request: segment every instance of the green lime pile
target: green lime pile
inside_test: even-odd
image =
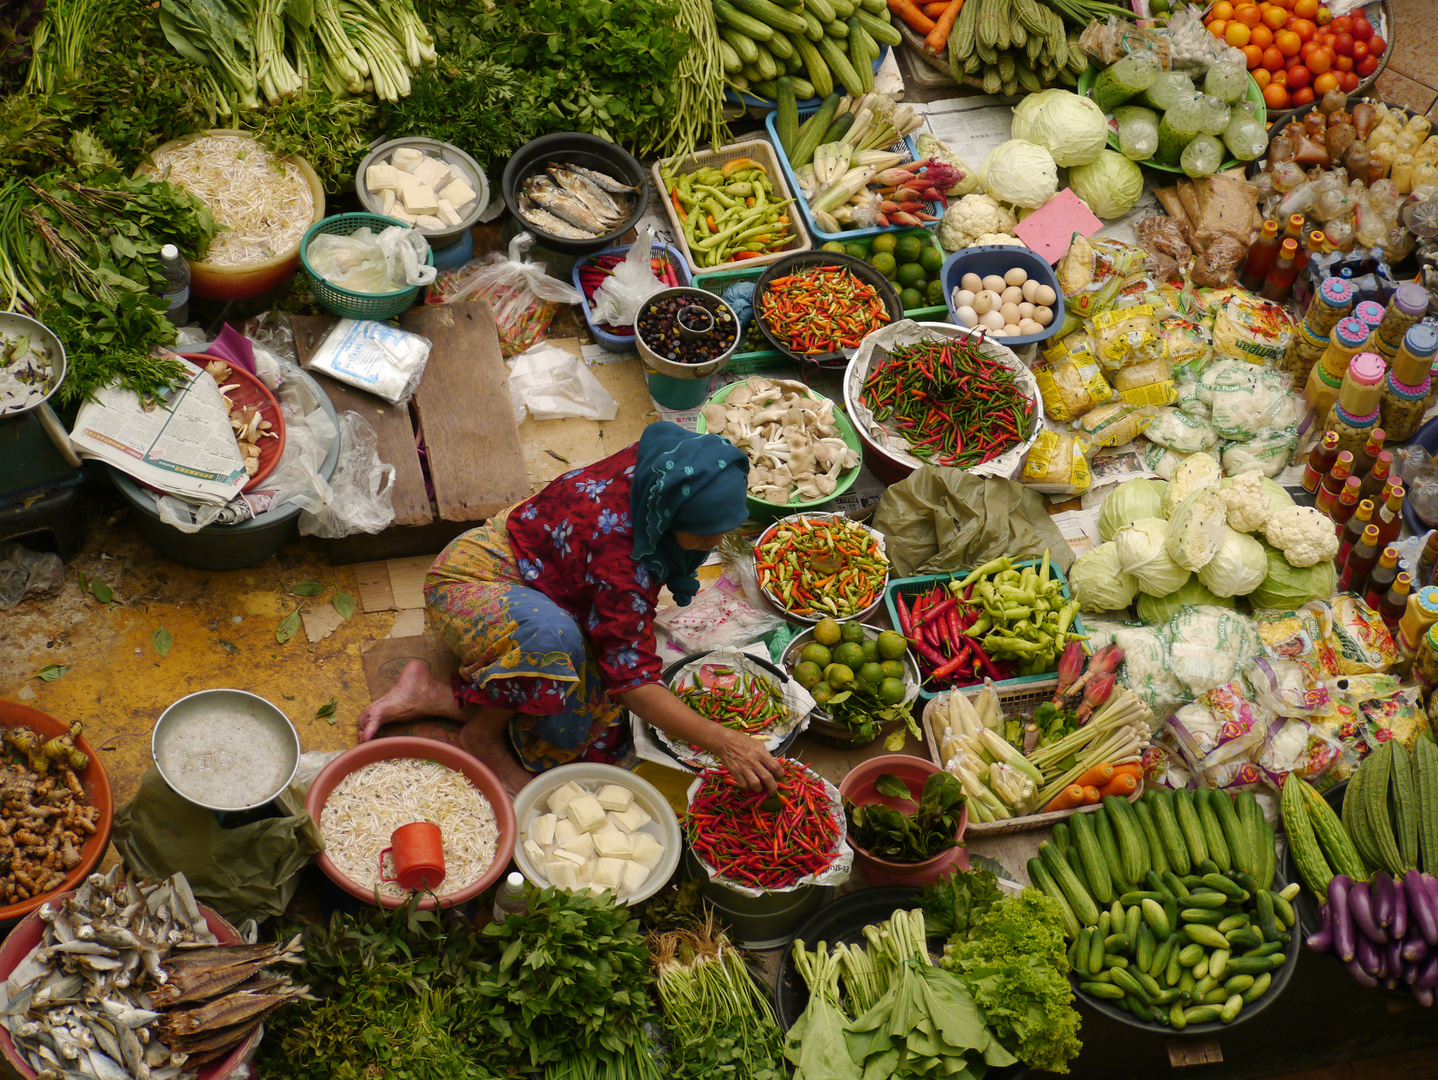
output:
[[[823,245],[823,250],[846,254],[867,262],[892,282],[900,292],[901,307],[907,312],[926,307],[944,305],[945,299],[940,273],[945,256],[931,240],[914,233],[902,235],[885,233],[844,244],[834,240]]]

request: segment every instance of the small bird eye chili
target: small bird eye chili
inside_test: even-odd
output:
[[[860,525],[841,516],[784,519],[763,534],[754,550],[759,583],[784,610],[799,616],[847,618],[858,614],[877,600],[887,579],[889,563],[873,534]]]
[[[984,464],[1029,439],[1038,417],[1033,399],[1019,383],[1015,372],[997,359],[983,355],[975,344],[942,338],[893,349],[888,361],[875,368],[865,381],[860,400],[872,412],[875,420],[908,443],[910,452],[932,464],[965,468]]]
[[[725,727],[747,734],[755,734],[766,730],[786,717],[788,712],[781,689],[766,679],[750,674],[741,674],[732,686],[704,686],[696,672],[693,685],[678,690],[676,696],[692,709],[708,719]]]
[[[843,347],[856,348],[867,334],[890,321],[890,316],[877,290],[842,266],[813,266],[770,281],[760,301],[760,315],[767,329],[795,353],[808,356],[818,356],[837,352]]]

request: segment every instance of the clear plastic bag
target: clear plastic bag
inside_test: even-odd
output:
[[[376,395],[396,406],[406,404],[421,382],[432,344],[427,338],[375,320],[340,319],[313,353],[307,366],[321,371],[339,381]]]
[[[428,242],[419,230],[395,225],[375,233],[365,227],[345,236],[323,232],[310,241],[306,254],[309,265],[330,284],[357,292],[375,294],[397,291],[409,287],[428,285],[434,281],[437,271],[424,263],[429,251]]]
[[[10,610],[28,594],[48,592],[65,579],[63,563],[57,554],[30,551],[17,542],[0,545],[0,610]]]
[[[555,346],[540,344],[509,361],[509,389],[517,423],[522,423],[526,415],[532,413],[536,420],[576,417],[608,422],[617,415],[618,404],[593,374],[583,359]]]
[[[502,354],[507,357],[523,352],[542,339],[559,306],[582,303],[583,295],[571,286],[550,276],[542,264],[525,260],[523,255],[535,241],[532,234],[523,231],[511,240],[507,254],[496,252],[487,257],[474,272],[463,278],[439,302],[450,303],[473,299],[485,299],[493,311],[499,332]]]
[[[740,648],[765,638],[785,622],[762,608],[756,608],[747,600],[738,584],[721,577],[716,583],[701,590],[688,607],[669,607],[661,609],[655,614],[654,625],[664,630],[675,645],[687,653],[704,652],[725,647]]]
[[[381,461],[377,451],[377,433],[359,413],[348,411],[339,416],[340,453],[330,482],[331,494],[319,510],[302,512],[299,521],[299,533],[327,538],[340,538],[356,533],[380,533],[395,519],[392,498],[395,468]]]
[[[641,308],[648,298],[667,287],[652,271],[651,261],[655,238],[652,226],[640,234],[623,261],[616,266],[596,291],[593,298],[594,308],[591,317],[594,322],[619,327],[632,327]]]

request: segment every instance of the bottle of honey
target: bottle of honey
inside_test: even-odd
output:
[[[1377,499],[1388,485],[1390,477],[1393,459],[1392,451],[1380,450],[1371,468],[1362,478],[1361,499]]]
[[[1352,474],[1364,479],[1369,474],[1375,465],[1379,454],[1383,451],[1386,435],[1385,430],[1380,427],[1375,427],[1370,430],[1367,438],[1359,450],[1355,452]],[[1389,459],[1391,464],[1391,454]]]
[[[1318,445],[1310,452],[1308,460],[1305,465],[1301,481],[1303,489],[1310,494],[1316,494],[1323,479],[1336,463],[1339,453],[1337,432],[1330,430],[1325,432]]]
[[[1379,602],[1391,587],[1398,574],[1398,550],[1391,546],[1383,547],[1377,563],[1370,572],[1364,595],[1365,602],[1372,608],[1377,609]]]
[[[1336,591],[1362,593],[1367,583],[1369,575],[1378,561],[1377,528],[1370,524],[1365,527],[1360,540],[1347,552],[1337,584]]]
[[[1397,574],[1392,586],[1379,602],[1376,609],[1390,632],[1396,634],[1399,621],[1406,611],[1409,594],[1411,590],[1411,575],[1404,571]]]
[[[1332,467],[1322,480],[1317,490],[1315,504],[1317,509],[1330,516],[1341,492],[1352,471],[1353,455],[1350,451],[1341,451]]]
[[[1376,546],[1377,527],[1370,524],[1375,508],[1374,502],[1369,499],[1362,499],[1358,504],[1353,515],[1340,532],[1340,547],[1335,559],[1336,565],[1341,569],[1344,565],[1348,554],[1370,526],[1374,528]]]
[[[1265,279],[1279,252],[1278,225],[1277,220],[1266,220],[1262,227],[1260,236],[1249,249],[1239,282],[1242,287],[1256,293],[1263,287]]]
[[[1432,530],[1429,534],[1419,560],[1419,564],[1415,573],[1415,581],[1421,588],[1432,584],[1434,576],[1435,567],[1438,567],[1438,530]]]

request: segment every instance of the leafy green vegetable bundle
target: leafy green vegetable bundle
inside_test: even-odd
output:
[[[859,805],[845,801],[850,840],[872,855],[892,862],[915,863],[930,859],[955,846],[959,823],[966,800],[961,783],[947,772],[936,772],[926,778],[917,804],[913,803],[911,791],[902,779],[892,773],[879,774],[874,787],[880,795],[910,803],[915,809],[906,812],[881,803]]]

